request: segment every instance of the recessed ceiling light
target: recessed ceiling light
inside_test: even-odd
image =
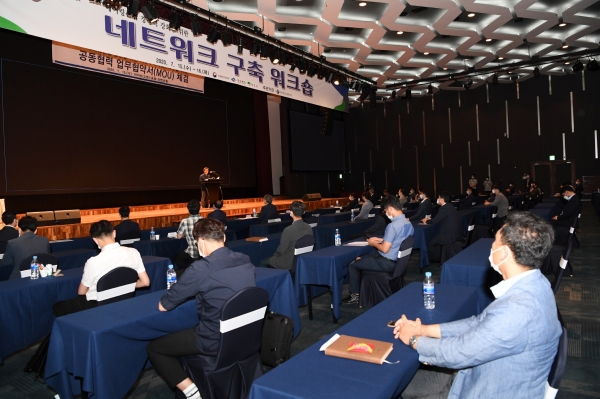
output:
[[[570,64],[570,61],[566,61],[565,64],[568,65]]]
[[[444,67],[443,70],[447,70],[447,67]]]
[[[486,42],[490,42],[493,40],[491,38],[487,38],[486,41]]]
[[[565,44],[561,47],[564,49],[568,48],[569,46],[566,44]]]
[[[503,60],[505,58],[503,57],[498,57],[499,60]]]
[[[470,13],[466,16],[470,17],[474,17],[475,15],[475,13]]]
[[[399,31],[398,30],[397,35],[401,35],[405,32],[402,31]]]
[[[310,35],[313,35],[315,33],[311,32],[310,31]]]
[[[558,25],[559,27],[563,27],[567,25],[567,24],[563,22]]]
[[[367,5],[367,3],[365,2],[360,2],[359,5],[361,7],[363,7]]]
[[[422,54],[426,55],[429,55],[429,52],[425,52]]]

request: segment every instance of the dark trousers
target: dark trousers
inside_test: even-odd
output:
[[[360,289],[361,275],[361,271],[372,271],[391,272],[395,267],[395,261],[390,260],[380,255],[378,251],[374,251],[349,265],[348,269],[350,280],[350,284],[349,289],[350,293],[359,293]]]
[[[441,258],[442,247],[443,245],[440,241],[436,235],[429,243],[428,246],[428,255],[430,263],[433,262],[439,262]]]
[[[201,190],[201,203],[200,201],[201,207],[207,208],[209,207],[208,202],[208,192],[209,191]]]
[[[97,307],[97,301],[88,301],[85,295],[81,295],[76,298],[55,303],[53,307],[53,312],[56,317],[58,317],[78,312]]]
[[[147,347],[147,351],[150,361],[157,372],[164,377],[171,389],[173,389],[188,377],[176,357],[195,355],[200,355],[203,353],[196,347],[196,342],[197,336],[193,327],[183,331],[172,333],[152,341]]]

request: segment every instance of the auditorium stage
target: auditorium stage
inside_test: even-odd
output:
[[[89,230],[92,223],[104,219],[110,221],[115,225],[121,221],[118,212],[118,208],[102,208],[98,209],[81,210],[81,223],[38,227],[37,234],[46,237],[51,241],[89,236]],[[152,228],[169,227],[188,216],[187,203],[153,205],[141,206],[131,206],[130,219],[137,222],[143,231]],[[225,200],[222,210],[230,217],[241,217],[252,214],[254,207],[258,213],[263,205],[263,198],[248,198],[244,199]],[[328,198],[317,201],[305,202],[307,210],[330,207],[338,201],[340,205],[348,204],[348,197],[344,198]],[[290,205],[295,199],[289,199],[285,197],[274,197],[273,203],[281,213],[289,209]],[[201,215],[205,217],[213,209],[201,208]],[[18,215],[19,218],[26,215]]]

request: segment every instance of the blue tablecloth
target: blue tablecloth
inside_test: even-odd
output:
[[[168,233],[175,232],[177,232],[178,228],[178,226],[169,226],[171,227],[155,228],[155,234],[159,235],[161,239],[162,238],[167,238]],[[150,230],[141,230],[141,240],[149,240],[150,238]]]
[[[227,231],[233,231],[236,233],[237,239],[244,239],[249,237],[249,230],[252,225],[258,224],[258,218],[242,218],[238,219],[228,220],[227,225]]]
[[[349,241],[351,236],[362,233],[375,223],[375,218],[370,218],[368,219],[363,219],[355,220],[354,224],[349,221],[329,224],[323,226],[319,225],[315,228],[313,230],[315,237],[315,249],[320,249],[335,245],[334,244],[335,230],[338,229],[343,243]]]
[[[228,241],[224,244],[231,250],[237,252],[243,253],[249,256],[253,265],[259,266],[261,260],[268,257],[273,256],[280,242],[281,233],[273,234],[267,235],[268,240],[260,243],[254,242],[249,242],[245,240]]]
[[[447,261],[443,265],[440,282],[443,284],[472,287],[478,290],[478,312],[481,312],[495,299],[489,288],[498,283],[500,276],[490,265],[488,258],[494,238],[485,238],[477,241],[464,250]]]
[[[530,208],[529,212],[534,214],[546,220],[546,221],[550,221],[550,220],[554,214],[554,212],[553,208],[547,207],[543,208],[539,208],[536,207],[531,209]]]
[[[306,211],[304,217],[310,217],[314,215],[318,215],[321,216],[330,214],[334,213],[339,209],[334,207],[332,208],[321,208],[310,211]]]
[[[400,341],[393,338],[392,329],[385,325],[391,320],[397,320],[403,313],[410,319],[420,318],[424,324],[442,323],[466,318],[476,314],[477,292],[472,288],[441,285],[435,285],[436,308],[432,310],[423,309],[422,283],[418,282],[409,285],[376,306],[337,330],[336,333],[368,339],[393,342],[393,349],[387,360],[401,362],[393,365],[385,364],[381,365],[328,356],[318,350],[333,334],[329,334],[321,340],[255,381],[251,388],[250,399],[346,399],[353,398],[388,399],[397,397],[413,377],[419,366],[418,353]]]
[[[97,399],[109,399],[122,398],[136,381],[147,360],[146,347],[150,341],[170,333],[193,327],[198,321],[195,300],[190,300],[168,312],[159,312],[157,305],[165,291],[161,291],[152,294],[61,317],[55,321],[46,366],[46,382],[59,393],[61,399],[70,399],[82,389]],[[301,326],[290,274],[286,271],[272,269],[256,268],[256,285],[268,291],[269,295],[269,304],[268,309],[290,317],[294,320],[295,336],[300,332]]]
[[[413,249],[419,250],[419,258],[420,256],[419,265],[420,269],[421,269],[429,265],[428,250],[428,244],[437,233],[439,229],[439,225],[429,224],[426,225],[416,221],[412,222],[414,229],[414,240]]]
[[[525,199],[525,195],[523,194],[519,194],[517,195],[507,196],[507,199],[509,203],[509,206],[512,207],[512,210],[517,210],[521,208],[521,207],[524,203]]]
[[[58,260],[58,267],[62,270],[67,270],[76,268],[80,268],[84,266],[88,259],[98,254],[98,249],[85,249],[81,248],[79,249],[74,249],[57,252],[53,252],[51,255],[56,256]]]
[[[476,216],[475,221],[476,223],[481,213],[482,212],[478,209],[467,209],[463,210],[460,210],[457,212],[460,218],[461,218],[463,230],[463,236],[466,237],[468,231],[468,227],[470,222],[471,217]]]
[[[471,208],[470,209],[479,211],[479,220],[476,220],[476,223],[486,225],[488,226],[492,224],[491,223],[493,208],[492,206],[480,205],[478,205]]]
[[[77,297],[77,291],[83,272],[83,268],[65,270],[63,277],[47,277],[36,280],[22,279],[0,282],[0,302],[3,308],[0,312],[0,363],[5,356],[33,343],[50,332],[54,318],[52,311],[53,305],[57,302]],[[159,290],[166,289],[166,272],[169,263],[169,259],[146,256],[142,258],[151,282],[151,287],[136,290],[136,296]]]
[[[331,214],[323,215],[318,218],[318,224],[319,226],[337,223],[341,222],[350,221],[351,219],[351,212],[350,211],[346,212],[334,213]],[[354,212],[354,215],[357,216],[359,212]]]
[[[407,210],[417,210],[419,203],[417,202],[409,202],[404,204]]]
[[[93,249],[98,250],[97,244],[93,241],[92,237],[85,237],[81,238],[76,238],[68,240],[51,242],[50,244],[52,253],[57,252],[70,250],[77,249]]]
[[[357,257],[364,255],[374,250],[372,246],[351,246],[344,245],[340,246],[332,246],[301,255],[298,259],[295,276],[294,284],[298,306],[302,306],[308,303],[306,288],[306,284],[315,285],[328,286],[332,292],[332,308],[334,316],[339,319],[341,315],[340,303],[341,303],[344,279],[347,274],[348,264]]]
[[[255,224],[250,226],[249,235],[251,237],[264,237],[270,234],[280,233],[287,227],[291,225],[292,221],[291,220],[262,224]]]
[[[176,255],[183,251],[187,248],[187,243],[186,238],[177,239],[173,239],[161,236],[159,240],[142,240],[134,242],[133,247],[140,252],[141,256],[157,256],[174,259]]]

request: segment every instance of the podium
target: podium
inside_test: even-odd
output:
[[[220,184],[221,179],[210,179],[202,182],[206,187],[208,191],[208,197],[207,201],[208,203],[208,207],[211,207],[215,200],[223,200],[223,196]]]

